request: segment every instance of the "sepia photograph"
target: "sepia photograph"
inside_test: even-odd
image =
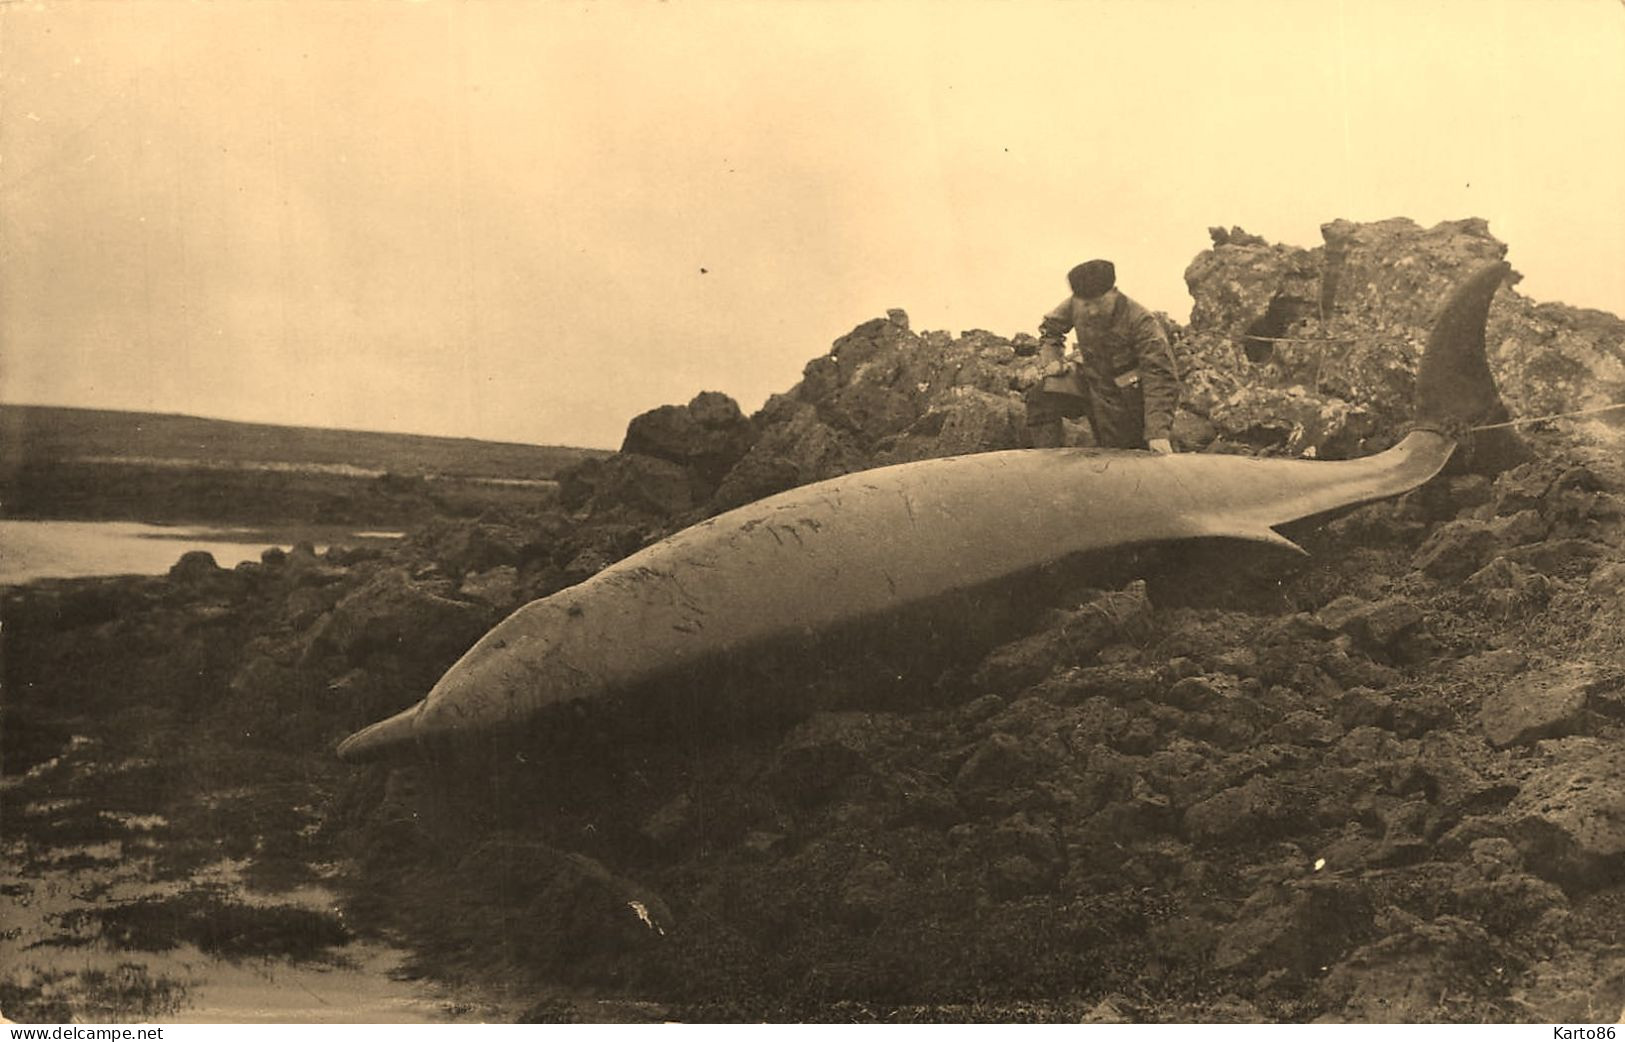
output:
[[[977,1025],[1509,1025],[1608,1039],[1625,1017],[1625,10],[1623,0],[121,0],[0,1],[0,1022],[44,1028],[221,1025]]]

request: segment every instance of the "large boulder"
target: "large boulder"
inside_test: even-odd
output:
[[[1326,313],[1334,320],[1334,332],[1415,340],[1417,330],[1426,335],[1440,306],[1458,284],[1484,266],[1504,258],[1508,246],[1491,236],[1487,222],[1479,218],[1445,221],[1425,229],[1406,217],[1366,223],[1338,219],[1322,226],[1323,286],[1328,287]]]
[[[592,516],[614,515],[627,512],[658,517],[674,517],[692,510],[702,493],[693,474],[680,464],[650,456],[623,452],[612,456],[585,460],[560,474],[560,503],[569,510],[584,510]]]
[[[686,405],[667,405],[636,416],[628,426],[620,452],[665,460],[688,468],[713,487],[748,450],[754,437],[754,429],[733,399],[719,392],[702,392]]]
[[[1493,367],[1503,389],[1503,394],[1523,415],[1543,415],[1596,408],[1625,401],[1625,320],[1601,311],[1569,307],[1560,303],[1537,303],[1513,294],[1510,303],[1492,312],[1487,336]],[[1617,424],[1622,412],[1606,414]]]
[[[1184,816],[1184,826],[1189,839],[1200,843],[1254,842],[1277,835],[1307,813],[1280,784],[1262,776],[1255,776],[1244,783],[1224,790],[1188,808]]]
[[[946,401],[931,408],[876,456],[881,463],[891,463],[1022,447],[1025,427],[1025,405],[1009,395],[998,395],[970,387],[957,387],[951,391]]]
[[[1548,671],[1516,677],[1490,693],[1481,704],[1478,717],[1480,726],[1493,746],[1502,747],[1533,743],[1540,739],[1576,733],[1581,730],[1590,693],[1597,680],[1595,668],[1587,664],[1568,664]]]
[[[1483,520],[1463,519],[1450,522],[1436,529],[1414,556],[1413,566],[1432,579],[1444,582],[1462,581],[1477,572],[1495,558],[1502,547],[1501,537],[1495,527]]]
[[[855,775],[874,767],[877,753],[907,729],[901,719],[890,714],[853,711],[817,713],[793,729],[780,746],[771,776],[775,784],[798,800],[812,800],[827,794]]]
[[[920,414],[921,402],[906,390],[891,386],[897,371],[876,366],[865,371],[874,377],[858,381],[837,390],[817,405],[820,418],[831,426],[856,438],[860,444],[871,448],[883,439],[897,435],[913,424]]]
[[[1518,841],[1530,870],[1543,878],[1581,888],[1618,882],[1625,867],[1625,749],[1601,745],[1543,768],[1525,783],[1507,810],[1518,824]]]
[[[821,420],[815,407],[779,396],[763,408],[763,432],[751,449],[727,475],[712,498],[712,509],[727,510],[793,487],[867,468],[869,462],[853,438]]]
[[[1355,883],[1333,878],[1294,881],[1262,887],[1243,904],[1235,921],[1224,931],[1215,954],[1215,967],[1227,971],[1279,971],[1298,979],[1313,979],[1327,966],[1373,933],[1373,911],[1368,897]]]
[[[709,506],[714,511],[729,509],[785,489],[875,466],[952,455],[1019,447],[1025,434],[1025,407],[1018,393],[1037,379],[1034,338],[1022,334],[1011,340],[983,330],[968,330],[956,337],[944,332],[912,333],[906,315],[894,309],[886,318],[867,321],[834,342],[829,353],[809,362],[798,385],[785,394],[773,396],[753,418],[758,439],[723,479]]]
[[[1217,435],[1231,442],[1308,458],[1338,459],[1362,455],[1392,440],[1392,429],[1385,430],[1368,409],[1334,396],[1315,395],[1298,386],[1284,388],[1242,386],[1210,407],[1208,418]]]
[[[1343,596],[1325,606],[1316,617],[1327,628],[1347,635],[1358,648],[1375,657],[1395,661],[1413,661],[1423,657],[1428,647],[1425,636],[1425,615],[1416,604],[1402,597],[1392,597],[1369,603],[1353,596]]]
[[[1016,691],[1042,680],[1057,668],[1089,662],[1100,650],[1116,642],[1143,639],[1149,631],[1152,609],[1144,580],[1138,580],[1119,591],[1091,591],[1073,607],[1050,612],[1039,631],[993,650],[985,658],[973,676],[973,683],[984,691]]]
[[[170,569],[168,575],[170,579],[182,584],[193,585],[205,582],[224,574],[212,554],[206,551],[196,550],[184,553]]]
[[[1272,245],[1238,230],[1213,233],[1214,247],[1199,254],[1188,266],[1183,276],[1192,298],[1191,329],[1224,337],[1274,337],[1283,335],[1297,322],[1308,315],[1318,313],[1321,293],[1321,262],[1315,251],[1284,245]],[[1251,345],[1254,352],[1267,356],[1272,349],[1267,339]]]
[[[516,565],[536,543],[532,536],[511,525],[482,521],[448,521],[436,522],[413,534],[412,545],[448,571],[459,575],[479,572],[498,567]]]
[[[496,621],[496,613],[488,606],[450,598],[447,584],[416,581],[403,569],[388,569],[375,575],[344,597],[310,634],[309,647],[313,653],[330,651],[353,661],[377,651],[403,654],[413,658],[449,659],[465,650]]]
[[[1381,937],[1357,949],[1331,969],[1320,983],[1321,994],[1337,1010],[1336,1019],[1365,1023],[1424,1022],[1449,1019],[1450,1008],[1442,1005],[1442,997],[1464,992],[1464,969],[1495,957],[1495,943],[1482,927],[1467,919],[1445,915],[1426,922],[1391,914]]]

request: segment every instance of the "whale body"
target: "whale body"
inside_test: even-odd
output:
[[[479,743],[535,729],[558,710],[624,699],[769,647],[814,647],[824,634],[871,631],[954,598],[1017,588],[1041,570],[1175,540],[1232,539],[1296,549],[1275,527],[1403,493],[1426,483],[1446,465],[1464,428],[1506,417],[1484,355],[1484,326],[1490,302],[1510,268],[1499,262],[1482,269],[1456,290],[1439,315],[1418,372],[1416,427],[1390,450],[1355,460],[1321,461],[1083,449],[1012,450],[926,460],[858,472],[783,492],[698,523],[609,566],[581,583],[523,606],[491,630],[452,666],[422,701],[345,739],[337,753],[350,763]]]

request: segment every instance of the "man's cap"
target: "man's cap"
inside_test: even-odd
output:
[[[1078,265],[1069,271],[1067,278],[1075,296],[1082,299],[1090,299],[1099,297],[1115,287],[1115,266],[1109,260],[1093,259]]]

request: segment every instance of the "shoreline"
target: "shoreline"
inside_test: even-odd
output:
[[[355,531],[347,526],[299,524],[223,525],[178,521],[155,522],[64,519],[0,518],[0,539],[6,543],[5,561],[0,561],[0,589],[19,589],[50,581],[105,578],[110,579],[168,574],[186,552],[206,552],[226,567],[260,562],[271,552],[287,553],[302,545],[320,554],[334,547],[376,551],[401,544],[408,532]]]

